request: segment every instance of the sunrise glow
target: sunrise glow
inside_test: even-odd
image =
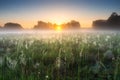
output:
[[[79,21],[81,29],[82,28],[92,28],[92,21],[99,19],[107,19],[110,14],[114,11],[120,13],[119,8],[119,2],[112,0],[103,0],[97,1],[99,0],[93,0],[89,2],[86,0],[81,1],[81,0],[46,0],[21,0],[19,1],[15,0],[9,1],[2,0],[0,3],[0,13],[0,26],[4,26],[5,23],[9,22],[13,22],[21,24],[23,27],[24,28],[33,28],[37,23],[40,20],[47,22],[49,22],[53,24],[58,24],[58,25],[66,23],[72,20],[73,20]],[[104,15],[103,13],[104,11]]]
[[[56,31],[61,31],[62,29],[61,25],[57,25],[56,27]]]

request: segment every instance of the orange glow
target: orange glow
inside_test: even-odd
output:
[[[37,20],[26,20],[20,19],[22,20],[17,19],[15,20],[9,20],[9,22],[13,22],[21,24],[23,27],[23,28],[28,29],[32,29],[34,26],[35,25],[37,24]],[[53,24],[58,24],[54,27],[56,28],[54,29],[58,31],[59,29],[59,31],[63,29],[62,28],[61,24],[63,24],[68,22],[72,19],[66,20],[62,19],[64,20],[60,19],[48,20],[44,20],[43,18],[43,21],[52,23]],[[84,20],[76,20],[80,22],[81,28],[92,28],[92,24],[91,26],[92,22],[91,20],[86,20],[82,19]],[[3,25],[7,22],[5,21],[1,21],[0,24],[0,26],[5,26]],[[87,22],[84,22],[85,21]]]
[[[62,24],[66,22],[64,18],[62,19],[56,19],[50,20],[51,23],[54,23],[60,26]],[[49,22],[50,21],[48,21],[48,22]]]
[[[61,31],[62,29],[63,28],[59,25],[56,26],[56,31]]]

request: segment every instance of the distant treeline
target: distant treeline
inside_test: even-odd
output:
[[[93,25],[92,23],[93,28],[98,29],[120,29],[120,15],[119,15],[115,12],[113,12],[110,17],[106,20],[100,20],[102,19],[93,21]],[[38,23],[31,29],[34,29],[37,30],[35,29],[40,30],[53,30],[58,26],[62,26],[60,27],[64,30],[69,29],[79,29],[81,27],[79,22],[74,20],[69,21],[71,22],[64,23],[60,25],[49,23],[51,22],[38,21]],[[1,29],[24,29],[23,26],[22,26],[18,23],[9,22],[5,24],[4,24],[3,28],[1,25],[0,28]]]
[[[3,28],[1,25],[0,29],[4,30],[5,28],[5,30],[8,29],[9,31],[9,29],[13,30],[16,29],[20,30],[24,28],[18,23],[9,22],[5,24],[4,24]]]
[[[37,25],[35,25],[33,29],[54,29],[58,26],[61,26],[63,30],[64,29],[79,29],[80,27],[80,23],[77,21],[74,20],[70,21],[70,22],[59,25],[50,23],[50,22],[47,23],[42,21],[38,21]]]
[[[31,29],[44,30],[54,30],[56,27],[61,26],[63,30],[64,29],[79,29],[80,27],[80,23],[78,21],[72,20],[70,22],[59,25],[50,23],[51,22],[38,21],[37,25],[36,25]],[[18,23],[9,22],[7,23],[2,27],[0,27],[2,29],[25,29]]]
[[[120,15],[119,15],[115,12],[113,12],[110,17],[106,20],[99,20],[93,21],[93,28],[98,29],[120,29]]]

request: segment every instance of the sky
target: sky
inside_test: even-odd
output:
[[[106,19],[110,16],[112,12],[118,12],[116,13],[120,14],[120,0],[0,0],[0,25],[4,26],[3,25],[8,22],[13,22],[21,24],[24,28],[31,28],[35,25],[36,25],[38,21],[42,20],[42,21],[55,23],[60,24],[67,22],[68,22],[71,20],[75,20],[80,22],[82,28],[83,27],[91,27],[92,25],[92,21],[99,19]]]

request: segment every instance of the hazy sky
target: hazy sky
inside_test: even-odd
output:
[[[111,14],[113,12],[118,12],[116,13],[120,14],[120,0],[0,0],[0,25],[2,25],[7,22],[14,22],[19,23],[26,28],[28,28],[33,27],[36,23],[37,25],[37,21],[40,20],[48,22],[48,21],[50,22],[59,24],[70,21],[71,20],[75,20],[79,21],[82,27],[90,27],[92,23],[93,20],[100,19],[104,19],[108,18]]]

